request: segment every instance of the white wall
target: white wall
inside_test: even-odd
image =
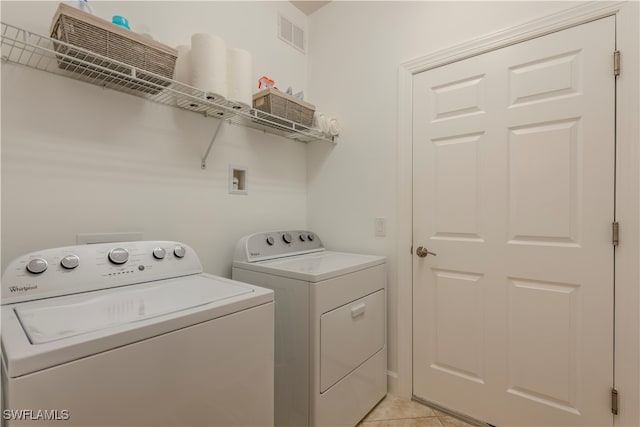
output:
[[[399,348],[396,341],[399,334],[398,313],[412,308],[398,306],[398,286],[410,287],[411,283],[396,284],[396,253],[410,248],[397,248],[396,210],[397,188],[396,174],[398,69],[403,62],[570,7],[577,3],[558,2],[348,2],[331,2],[309,18],[310,43],[309,54],[309,95],[322,111],[338,117],[342,123],[342,131],[337,145],[333,148],[319,143],[310,144],[308,153],[308,226],[318,232],[326,243],[337,249],[387,255],[389,262],[389,317],[388,321],[390,386],[392,391],[397,391],[394,377],[398,369],[398,359],[411,353],[411,348]],[[374,236],[374,217],[387,217],[387,236],[383,238]]]
[[[58,76],[10,64],[2,64],[2,193],[2,267],[21,254],[42,248],[75,244],[77,233],[142,231],[144,239],[171,239],[184,241],[198,251],[206,271],[228,276],[235,242],[244,234],[266,229],[306,227],[306,144],[225,123],[212,150],[206,170],[200,170],[200,159],[212,136],[217,120],[147,102],[139,98]],[[152,33],[157,40],[172,46],[188,43],[193,32],[211,32],[224,38],[229,46],[244,48],[252,52],[254,81],[266,73],[282,85],[306,90],[307,70],[306,56],[277,39],[277,13],[281,12],[305,29],[308,18],[287,2],[91,2],[96,14],[104,18],[117,14],[128,17],[133,29]],[[58,2],[2,2],[2,21],[46,35]],[[229,163],[248,167],[249,195],[228,195],[228,167]]]

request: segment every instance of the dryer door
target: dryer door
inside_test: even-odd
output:
[[[351,372],[384,347],[385,341],[385,299],[384,290],[380,290],[374,293],[330,311],[321,316],[320,366],[321,392],[325,391]]]

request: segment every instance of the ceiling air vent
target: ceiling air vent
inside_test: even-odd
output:
[[[279,38],[302,52],[305,53],[305,49],[304,30],[294,24],[289,20],[281,15],[278,15],[278,32]]]

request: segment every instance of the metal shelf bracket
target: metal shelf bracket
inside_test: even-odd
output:
[[[223,120],[219,120],[212,137],[208,147],[205,153],[202,158],[201,163],[201,167],[202,169],[206,169],[206,162],[211,150],[220,130]]]

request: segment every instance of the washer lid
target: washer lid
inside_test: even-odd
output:
[[[13,378],[80,359],[171,332],[176,331],[273,302],[273,291],[233,280],[202,273],[188,276],[41,300],[3,305],[0,314],[2,322],[2,355],[8,377]]]
[[[325,251],[252,263],[238,261],[233,263],[235,267],[296,279],[315,283],[385,263],[385,257],[380,256]]]
[[[16,314],[32,344],[41,344],[114,326],[143,320],[207,304],[224,299],[253,292],[252,290],[229,283],[217,283],[213,287],[210,280],[200,276],[194,280],[172,280],[158,283],[154,286],[142,288],[132,287],[120,289],[116,292],[97,295],[95,292],[23,304],[15,308]]]

